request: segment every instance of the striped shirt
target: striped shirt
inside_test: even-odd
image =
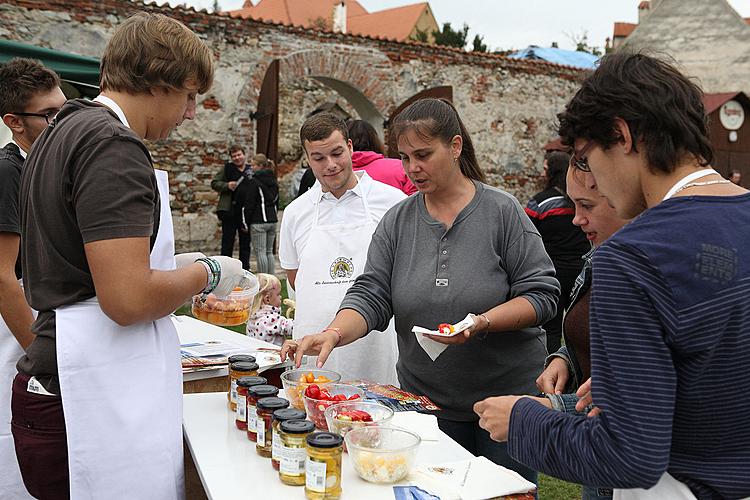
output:
[[[591,359],[594,402],[602,409],[601,417],[585,418],[548,410],[528,398],[516,403],[510,420],[509,453],[516,459],[536,469],[564,479],[587,484],[606,484],[618,488],[649,488],[666,471],[689,487],[698,498],[741,498],[750,495],[750,401],[744,388],[750,355],[750,194],[733,197],[678,197],[659,204],[614,235],[594,256],[591,308]]]

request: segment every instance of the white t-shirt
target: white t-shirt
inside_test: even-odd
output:
[[[374,180],[364,171],[359,171],[354,173],[358,180],[357,186],[347,191],[338,199],[329,192],[323,192],[318,182],[300,197],[296,199],[284,209],[280,230],[279,255],[282,269],[294,270],[300,267],[300,256],[306,245],[313,223],[315,201],[320,200],[319,225],[343,224],[363,220],[365,213],[362,197],[366,196],[372,220],[377,223],[389,209],[397,203],[406,198],[405,194],[396,188]]]

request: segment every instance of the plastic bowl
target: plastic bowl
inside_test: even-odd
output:
[[[392,419],[394,414],[393,410],[376,402],[368,401],[348,401],[334,404],[325,410],[324,414],[329,431],[345,437],[350,430],[366,427],[370,427],[381,426],[389,424]],[[365,412],[370,415],[373,421],[355,421],[343,418],[344,414],[353,410]]]
[[[399,428],[391,427],[376,426],[355,429],[347,433],[344,438],[346,443],[351,461],[356,472],[364,480],[376,483],[392,483],[400,480],[408,475],[414,464],[417,452],[421,439],[417,434]]]
[[[307,418],[313,422],[317,428],[325,431],[329,430],[324,413],[326,409],[335,404],[344,401],[337,401],[311,398],[302,392],[304,407],[307,413]],[[331,384],[324,384],[322,387],[328,390],[331,396],[335,396],[340,394],[345,396],[347,400],[354,395],[358,396],[358,400],[364,399],[365,391],[355,386],[346,384],[335,383]]]
[[[246,270],[234,289],[228,296],[220,298],[214,294],[208,294],[205,300],[201,300],[201,295],[195,295],[192,299],[192,313],[194,317],[218,326],[235,326],[248,322],[251,302],[259,289],[259,283],[256,276]]]
[[[302,399],[302,395],[306,387],[313,383],[323,386],[340,382],[341,376],[339,373],[329,370],[310,368],[301,368],[284,372],[281,376],[282,386],[286,393],[286,397],[294,408],[304,410],[304,404]],[[311,373],[314,380],[310,382],[302,381],[300,377]],[[319,379],[324,376],[328,381],[315,381],[315,379]]]

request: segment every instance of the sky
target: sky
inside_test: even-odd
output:
[[[611,37],[614,21],[637,22],[637,7],[641,0],[428,0],[439,25],[450,21],[452,28],[460,28],[465,22],[469,27],[469,42],[479,33],[491,50],[503,50],[524,48],[530,45],[549,46],[556,41],[560,48],[576,48],[572,39],[577,39],[587,32],[590,47],[603,47],[607,37]],[[415,3],[421,0],[358,0],[369,12]],[[211,10],[214,0],[169,0],[170,5],[185,3],[198,9],[205,8]],[[750,17],[750,0],[728,0],[742,17]],[[234,10],[242,7],[244,0],[218,0],[222,10]]]

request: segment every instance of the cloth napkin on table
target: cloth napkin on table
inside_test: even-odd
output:
[[[440,433],[436,415],[425,414],[414,411],[402,411],[400,412],[395,412],[393,417],[390,423],[394,426],[410,431],[420,436],[423,441],[439,441]]]
[[[419,466],[410,474],[409,479],[411,483],[438,497],[442,500],[483,500],[508,495],[525,493],[535,489],[535,485],[525,479],[517,473],[495,464],[484,457],[478,457],[473,459],[437,464],[423,464]]]

